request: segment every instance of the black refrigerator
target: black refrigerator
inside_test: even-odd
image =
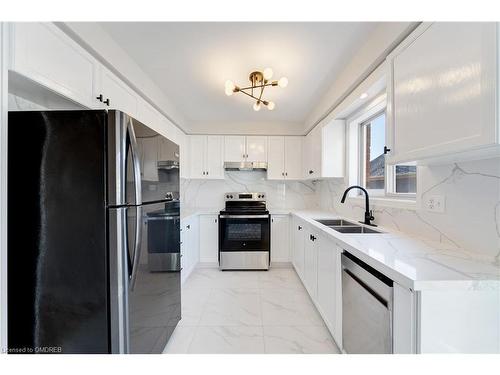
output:
[[[99,110],[41,111],[9,112],[8,122],[8,353],[161,353],[181,317],[180,272],[179,162],[179,146],[123,112]]]

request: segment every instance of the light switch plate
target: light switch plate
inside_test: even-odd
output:
[[[431,195],[433,196],[428,196],[425,201],[425,206],[427,211],[431,212],[440,213],[444,213],[445,211],[445,196],[441,195]]]

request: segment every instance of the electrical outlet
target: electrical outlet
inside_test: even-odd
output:
[[[444,213],[445,211],[445,197],[442,195],[433,195],[427,197],[425,202],[426,210],[430,212],[440,213]]]

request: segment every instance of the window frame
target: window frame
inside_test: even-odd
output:
[[[366,138],[365,131],[363,131],[363,127],[372,122],[372,120],[380,116],[381,114],[386,112],[384,105],[384,108],[380,110],[362,122],[358,123],[358,134],[359,138],[358,145],[359,156],[358,163],[358,181],[359,185],[365,188],[371,196],[382,197],[386,195],[387,179],[387,175],[386,171],[387,165],[384,160],[384,189],[368,189],[366,186],[366,171],[367,167],[366,160],[366,144],[365,146]]]
[[[360,163],[365,163],[363,156],[364,154],[362,127],[364,125],[384,112],[386,112],[385,134],[386,144],[389,139],[389,131],[387,117],[387,106],[386,95],[381,95],[370,103],[362,107],[346,119],[347,129],[346,140],[348,145],[347,152],[347,179],[348,185],[359,185],[365,187],[365,183],[363,173],[366,167]],[[418,168],[417,170],[416,193],[396,193],[396,165],[388,164],[385,160],[384,189],[366,189],[370,195],[376,199],[406,202],[412,204],[416,203],[416,199],[418,191]],[[361,196],[359,191],[349,195],[353,197]]]

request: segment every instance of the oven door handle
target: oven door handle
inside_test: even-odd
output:
[[[242,218],[240,219],[255,218],[269,218],[269,215],[219,215],[219,218],[222,219],[237,219]]]

